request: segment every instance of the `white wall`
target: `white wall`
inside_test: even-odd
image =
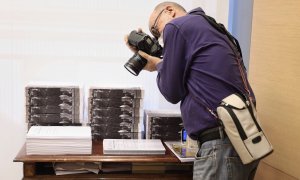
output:
[[[123,37],[132,30],[141,27],[148,33],[148,17],[155,5],[163,1],[159,0],[148,1],[134,0],[55,0],[0,0],[0,110],[0,141],[1,147],[0,179],[20,179],[22,175],[22,164],[12,162],[24,142],[26,130],[24,114],[25,108],[24,88],[26,84],[33,81],[71,83],[82,85],[106,85],[142,86],[145,91],[144,107],[154,109],[178,109],[179,105],[172,105],[164,100],[157,89],[155,81],[156,73],[143,72],[137,77],[133,76],[124,69],[123,65],[132,55],[123,42]],[[210,15],[227,25],[228,7],[228,1],[206,0],[199,1],[195,0],[176,0],[188,10],[201,5]]]

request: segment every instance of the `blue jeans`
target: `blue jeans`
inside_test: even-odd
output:
[[[201,146],[197,154],[196,160],[194,162],[193,179],[196,180],[244,180],[253,179],[258,165],[259,161],[256,161],[249,164],[243,165],[241,161],[228,138],[227,136],[223,139],[219,139],[205,142]]]

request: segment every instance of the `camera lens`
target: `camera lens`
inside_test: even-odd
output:
[[[137,53],[133,55],[124,66],[129,72],[136,76],[138,76],[138,75],[143,68],[144,68],[147,63],[147,60],[143,58]]]
[[[146,53],[152,56],[159,57],[161,57],[162,53],[162,48],[157,41],[158,40],[153,39],[148,35],[142,32],[138,32],[134,30],[130,34],[128,38],[128,44],[133,47]],[[138,54],[136,53],[130,58],[124,66],[129,72],[136,76],[137,76],[147,63],[147,60],[142,57]]]

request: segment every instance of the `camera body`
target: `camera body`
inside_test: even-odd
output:
[[[129,45],[133,46],[137,49],[143,51],[148,54],[152,56],[161,57],[163,48],[161,47],[156,39],[152,39],[150,36],[145,33],[141,32],[138,32],[134,30],[130,34],[128,38],[128,41]],[[129,72],[136,76],[138,75],[140,71],[144,68],[147,63],[147,60],[145,59],[137,53],[135,53],[126,63],[124,66]]]

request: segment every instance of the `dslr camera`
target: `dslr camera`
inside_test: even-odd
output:
[[[163,49],[155,38],[152,39],[150,36],[142,32],[138,32],[134,30],[130,34],[128,38],[128,44],[132,46],[139,50],[143,51],[148,54],[152,56],[161,57]],[[147,63],[147,60],[145,59],[137,53],[135,53],[126,63],[124,66],[129,72],[136,76],[137,76]]]

